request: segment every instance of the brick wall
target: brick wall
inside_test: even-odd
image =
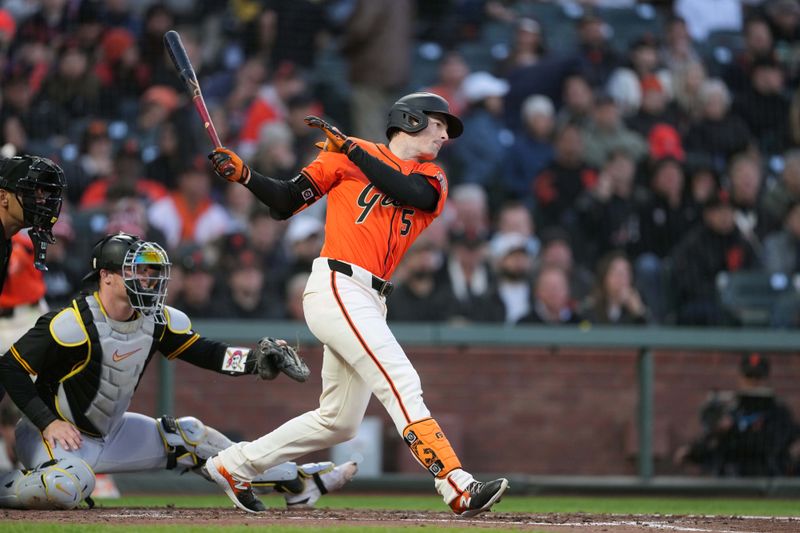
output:
[[[444,428],[465,466],[475,472],[508,472],[534,474],[636,474],[636,417],[637,395],[636,353],[578,350],[508,349],[455,347],[431,349],[414,347],[407,350],[421,377],[426,404]],[[312,379],[303,385],[281,377],[272,382],[263,382],[252,376],[233,378],[206,371],[181,362],[176,363],[175,416],[192,415],[223,431],[243,439],[254,439],[294,416],[317,406],[320,389],[321,348],[305,347],[302,352],[312,368]],[[711,388],[731,389],[736,387],[738,358],[728,353],[656,352],[654,442],[657,473],[673,473],[669,458],[676,447],[699,431],[697,411]],[[379,403],[373,398],[366,414],[384,419],[384,466],[387,471],[420,472]],[[772,356],[772,383],[780,395],[800,414],[800,357],[777,355]],[[134,399],[132,410],[155,416],[157,381],[157,362],[150,366]],[[310,460],[328,458],[327,452],[312,453]]]

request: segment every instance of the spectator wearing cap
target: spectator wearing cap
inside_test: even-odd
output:
[[[142,94],[139,101],[138,114],[135,120],[135,133],[143,153],[150,153],[158,148],[160,131],[171,118],[180,105],[180,97],[174,88],[164,85],[153,85]]]
[[[289,98],[287,102],[287,112],[286,123],[292,132],[292,149],[296,162],[293,170],[295,175],[299,171],[299,167],[313,160],[319,154],[319,149],[314,144],[319,141],[318,132],[313,128],[308,127],[304,120],[305,116],[314,115],[319,116],[323,114],[323,106],[309,92],[303,92]]]
[[[619,107],[609,93],[601,92],[595,99],[595,106],[591,115],[591,121],[582,131],[584,150],[584,156],[587,163],[595,168],[601,167],[611,152],[615,150],[623,150],[628,152],[637,162],[647,154],[647,144],[642,136],[627,128],[621,118]]]
[[[788,113],[790,102],[785,93],[785,75],[779,64],[772,58],[761,58],[753,64],[748,85],[734,98],[733,112],[743,118],[761,151],[768,156],[781,153],[787,148],[790,142],[789,121]]]
[[[629,259],[624,252],[616,251],[607,254],[601,258],[598,264],[595,276],[595,285],[590,296],[581,303],[580,314],[588,321],[595,324],[645,324],[648,320],[648,312],[633,281],[633,269]]]
[[[214,200],[211,195],[211,182],[209,171],[201,161],[195,165],[188,166],[179,174],[176,189],[150,206],[148,210],[148,217],[151,225],[161,230],[165,234],[167,246],[172,249],[183,243],[205,244],[232,230],[234,222],[225,208]]]
[[[581,258],[585,264],[594,265],[597,259],[611,250],[629,250],[639,241],[639,215],[636,195],[635,178],[636,166],[632,157],[626,151],[613,151],[604,164],[598,176],[597,184],[593,189],[583,192],[576,201],[576,209],[578,214],[581,240]]]
[[[588,81],[591,87],[595,90],[605,86],[612,72],[623,63],[610,44],[608,27],[601,17],[594,11],[587,8],[577,23],[578,49],[576,54],[579,70]]]
[[[764,239],[764,261],[766,270],[771,273],[780,273],[790,276],[800,271],[800,202],[795,202],[787,209],[781,230],[770,234]]]
[[[116,117],[130,113],[151,81],[149,69],[141,60],[139,51],[134,34],[128,30],[120,27],[112,27],[105,32],[99,46],[100,54],[93,71],[100,81],[102,88],[101,97],[103,101],[102,107],[105,116]]]
[[[731,321],[730,317],[725,317],[717,299],[716,286],[717,275],[722,272],[735,272],[759,267],[759,261],[755,251],[750,243],[741,233],[736,225],[734,208],[727,191],[721,190],[708,201],[704,207],[702,224],[692,229],[676,247],[672,254],[673,268],[672,287],[677,297],[677,322],[683,325],[718,325]]]
[[[644,138],[648,138],[654,127],[660,124],[665,124],[676,129],[679,127],[680,118],[676,106],[670,100],[661,80],[656,75],[648,75],[640,80],[642,98],[640,107],[636,113],[626,119],[626,125]]]
[[[448,310],[448,320],[458,322],[503,322],[504,310],[496,294],[493,273],[489,264],[488,245],[488,232],[482,231],[476,227],[454,228],[450,235],[450,247],[446,260],[444,275],[440,281],[449,301],[453,303]]]
[[[506,75],[518,69],[533,66],[546,54],[545,41],[541,26],[538,21],[530,17],[522,17],[515,20],[514,34],[511,47],[508,56],[496,70],[502,75]]]
[[[663,157],[651,165],[649,187],[637,202],[639,226],[639,240],[632,245],[632,255],[635,259],[635,272],[638,285],[651,310],[654,321],[660,322],[666,319],[668,314],[666,289],[664,285],[664,261],[694,224],[694,216],[686,201],[685,189],[686,185],[685,172],[682,163],[673,157]]]
[[[676,463],[681,464],[689,462],[698,464],[704,472],[719,476],[751,476],[770,477],[796,474],[794,461],[791,455],[791,448],[798,436],[798,429],[790,409],[769,384],[770,362],[766,356],[757,352],[746,352],[740,357],[738,384],[735,391],[712,391],[700,410],[700,417],[703,428],[702,434],[690,443],[679,448],[674,455]]]
[[[499,233],[492,238],[489,245],[491,257],[496,279],[496,291],[505,311],[504,321],[508,324],[514,324],[530,312],[533,307],[532,281],[533,269],[533,258],[529,250],[529,237],[520,233]]]
[[[522,200],[532,207],[533,203],[531,184],[533,180],[553,158],[553,148],[552,144],[555,125],[555,110],[552,102],[548,97],[541,95],[532,95],[525,100],[522,107],[522,129],[515,134],[513,143],[508,149],[505,156],[504,186],[507,197]]]
[[[537,208],[536,212],[537,218],[536,223],[538,228],[547,228],[553,226],[561,226],[572,229],[577,223],[577,215],[575,209],[575,201],[582,192],[592,189],[596,184],[597,172],[584,161],[584,140],[579,127],[568,123],[558,129],[555,136],[553,160],[530,183]]]
[[[766,218],[767,227],[771,232],[781,228],[786,213],[791,205],[800,201],[800,149],[795,148],[786,152],[783,157],[783,166],[779,178],[765,192],[761,201],[762,212]]]
[[[318,218],[304,213],[303,215],[292,217],[288,224],[284,238],[289,261],[287,277],[299,272],[310,272],[314,259],[318,257],[323,245],[324,225]]]
[[[225,318],[219,303],[219,299],[216,295],[215,291],[217,284],[214,265],[208,251],[204,247],[194,243],[187,243],[180,246],[173,255],[177,259],[173,261],[172,272],[179,270],[178,276],[180,280],[180,291],[175,300],[175,305],[192,313],[191,317],[202,318]],[[171,281],[168,295],[173,289]]]
[[[243,248],[234,257],[229,257],[228,266],[224,271],[221,295],[219,302],[219,316],[223,316],[227,319],[278,319],[283,317],[282,298],[268,298],[265,292],[265,272],[262,267],[262,260],[251,248]]]
[[[513,141],[513,135],[504,125],[502,120],[503,108],[503,98],[508,91],[508,83],[484,71],[471,73],[465,78],[461,88],[464,97],[468,104],[468,108],[462,117],[464,124],[464,134],[449,147],[447,158],[451,168],[450,179],[452,184],[465,183],[482,185],[491,194],[499,186],[502,175],[506,151]]]
[[[727,87],[720,79],[710,79],[703,83],[700,89],[700,99],[702,106],[702,117],[690,127],[685,138],[685,149],[691,154],[707,155],[711,157],[716,171],[721,173],[725,170],[729,158],[735,154],[746,150],[751,142],[751,137],[748,127],[740,117],[729,112],[731,103],[731,97]]]
[[[658,40],[654,34],[647,32],[634,39],[630,46],[627,65],[622,66],[614,70],[605,88],[618,104],[621,114],[626,117],[633,115],[640,109],[643,98],[646,79],[654,77],[659,80],[669,80],[669,75],[661,64],[658,52]]]

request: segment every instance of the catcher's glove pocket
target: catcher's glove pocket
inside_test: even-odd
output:
[[[299,355],[296,350],[283,340],[264,336],[258,343],[256,350],[256,371],[261,378],[269,380],[274,379],[281,371],[295,381],[302,382],[306,381],[310,374],[310,370],[305,362]]]

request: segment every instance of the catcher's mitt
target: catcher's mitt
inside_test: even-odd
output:
[[[292,379],[299,382],[304,382],[310,376],[310,370],[304,361],[297,353],[295,349],[288,345],[285,341],[268,337],[260,339],[254,351],[256,356],[256,364],[255,371],[262,379],[269,380],[274,379],[279,372],[283,372]]]

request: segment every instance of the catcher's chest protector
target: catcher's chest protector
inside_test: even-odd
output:
[[[141,315],[135,320],[128,322],[119,322],[109,319],[103,312],[94,296],[88,296],[83,300],[77,300],[80,313],[80,320],[73,312],[68,315],[76,319],[52,323],[54,328],[69,328],[84,327],[89,338],[90,354],[85,362],[78,367],[59,385],[57,393],[57,408],[61,416],[91,433],[105,435],[113,425],[128,409],[134,391],[151,353],[155,326],[152,319]]]

